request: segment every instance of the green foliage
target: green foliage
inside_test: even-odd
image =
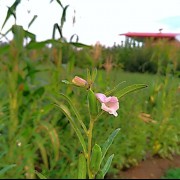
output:
[[[90,163],[90,168],[93,174],[96,175],[96,174],[100,169],[100,167],[102,159],[102,152],[101,147],[97,144],[95,144],[92,149],[92,153]]]
[[[87,48],[79,49],[74,55],[76,59],[75,65],[81,68],[86,68],[91,66],[95,66],[99,68],[106,69],[111,66],[115,68],[120,68],[126,71],[133,72],[150,73],[154,74],[157,73],[165,75],[167,67],[171,64],[173,68],[172,69],[171,73],[175,73],[175,72],[180,70],[180,61],[179,59],[180,51],[176,42],[168,42],[164,40],[161,40],[154,43],[151,41],[147,41],[145,46],[141,47],[135,47],[133,48],[125,46],[125,47],[121,46],[105,47],[103,45],[99,45],[99,47],[95,46],[91,48]],[[69,49],[69,53],[72,53],[76,50],[72,49]]]
[[[4,175],[6,172],[7,171],[12,168],[16,166],[15,164],[11,165],[8,165],[4,167],[0,170],[0,177]]]
[[[37,171],[35,171],[35,172],[39,178],[40,179],[48,179],[46,177]]]
[[[170,168],[172,169],[168,169],[165,173],[165,175],[160,179],[180,179],[180,168]]]
[[[15,0],[15,1],[12,5],[11,7],[8,7],[8,11],[4,22],[2,26],[2,30],[8,20],[11,16],[15,16],[14,17],[16,21],[16,10],[17,6],[21,3],[21,0]]]
[[[87,100],[85,94],[81,89],[75,89],[60,81],[67,79],[66,83],[70,81],[77,74],[83,77],[84,72],[84,68],[90,68],[97,67],[98,73],[94,70],[91,75],[89,71],[89,81],[97,79],[94,89],[99,92],[106,92],[106,96],[115,93],[121,98],[120,103],[119,116],[115,118],[110,117],[105,112],[99,120],[96,128],[93,132],[94,137],[93,144],[100,144],[102,151],[101,166],[96,178],[104,178],[105,174],[110,171],[115,174],[119,169],[126,168],[136,165],[148,155],[159,155],[164,158],[170,158],[175,154],[180,154],[180,136],[179,132],[180,126],[179,120],[180,114],[180,91],[179,82],[180,58],[179,48],[172,46],[166,42],[160,42],[152,47],[149,41],[146,47],[133,48],[116,46],[109,48],[98,46],[98,52],[96,48],[77,42],[68,42],[60,40],[52,39],[40,42],[36,42],[36,36],[19,25],[15,24],[8,30],[14,35],[12,41],[0,45],[0,136],[0,178],[12,178],[23,179],[38,178],[42,179],[49,178],[68,178],[66,179],[85,177],[81,170],[78,177],[76,169],[81,167],[85,168],[84,155],[80,157],[80,164],[77,155],[82,151],[81,146],[87,151],[85,142],[86,138],[82,131],[78,131],[78,136],[82,143],[80,144],[74,132],[76,126],[80,126],[87,132],[89,114],[86,110],[88,106]],[[2,26],[3,29],[11,15],[16,19],[16,11],[20,1],[15,1],[13,5],[8,8],[6,18]],[[61,6],[62,12],[59,27],[64,25],[68,6],[63,6],[59,0],[55,1]],[[109,56],[112,56],[112,68],[110,72],[104,65]],[[158,74],[149,74],[129,73],[126,71],[137,72],[149,72]],[[55,102],[62,111],[55,107],[52,101],[52,96],[55,97]],[[136,90],[146,87],[143,83],[147,84],[148,88],[137,93]],[[35,15],[29,24],[29,28],[37,17]],[[118,134],[119,130],[113,131],[119,126],[122,132]],[[127,96],[123,96],[128,92],[133,92]],[[60,106],[59,101],[64,103]],[[63,94],[56,94],[61,91]],[[26,41],[30,37],[30,42]],[[70,125],[72,121],[74,126]],[[79,97],[78,100],[74,97]],[[134,86],[130,85],[138,84]]]
[[[78,179],[86,179],[86,174],[87,170],[86,163],[86,159],[84,155],[85,154],[80,153],[79,155],[78,166],[78,177],[77,175]]]
[[[97,176],[98,179],[104,179],[104,178],[108,171],[111,165],[113,157],[114,157],[114,154],[112,154],[108,159],[106,163],[102,169],[103,170],[100,170]]]
[[[111,133],[107,140],[104,144],[102,148],[102,160],[103,160],[109,148],[113,142],[114,139],[117,135],[120,130],[120,128],[116,129],[116,130],[112,132],[112,135]]]
[[[148,86],[144,84],[135,84],[127,87],[126,87],[123,89],[119,91],[118,92],[116,96],[119,98],[121,98],[125,95],[131,92],[139,90],[143,88],[146,88]]]

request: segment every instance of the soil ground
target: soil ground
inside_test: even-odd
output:
[[[159,157],[155,157],[147,159],[139,163],[139,165],[120,172],[117,176],[119,180],[120,179],[160,179],[168,169],[173,168],[180,168],[180,155],[175,155],[172,160],[168,159],[163,159]],[[180,180],[180,177],[179,178]]]

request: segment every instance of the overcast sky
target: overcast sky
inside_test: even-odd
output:
[[[73,34],[77,34],[79,37],[79,42],[91,45],[96,43],[98,40],[102,45],[111,46],[115,43],[120,44],[124,37],[119,36],[119,34],[130,32],[159,32],[159,28],[163,28],[163,32],[173,32],[180,33],[180,0],[60,0],[64,6],[68,5],[66,22],[63,29],[64,35],[68,41]],[[60,22],[62,10],[55,0],[51,4],[49,0],[21,0],[21,4],[17,7],[17,24],[23,26],[27,30],[29,23],[35,14],[37,18],[29,29],[30,32],[34,33],[37,37],[37,41],[40,41],[48,39],[52,37],[53,25]],[[11,6],[15,0],[0,0],[0,27],[1,27],[5,18],[8,9],[7,6]],[[13,17],[10,18],[1,33],[5,32],[13,25],[14,21]],[[73,25],[73,18],[75,15],[76,21]]]

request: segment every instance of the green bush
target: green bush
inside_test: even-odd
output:
[[[180,179],[180,168],[170,168],[172,169],[168,169],[165,173],[165,175],[160,179]]]

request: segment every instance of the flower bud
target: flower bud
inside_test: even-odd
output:
[[[76,76],[72,79],[72,83],[76,85],[76,86],[85,87],[87,85],[87,81],[77,76]]]
[[[88,92],[88,99],[89,109],[90,115],[94,117],[95,116],[98,114],[98,109],[96,96],[92,90],[90,89]]]

